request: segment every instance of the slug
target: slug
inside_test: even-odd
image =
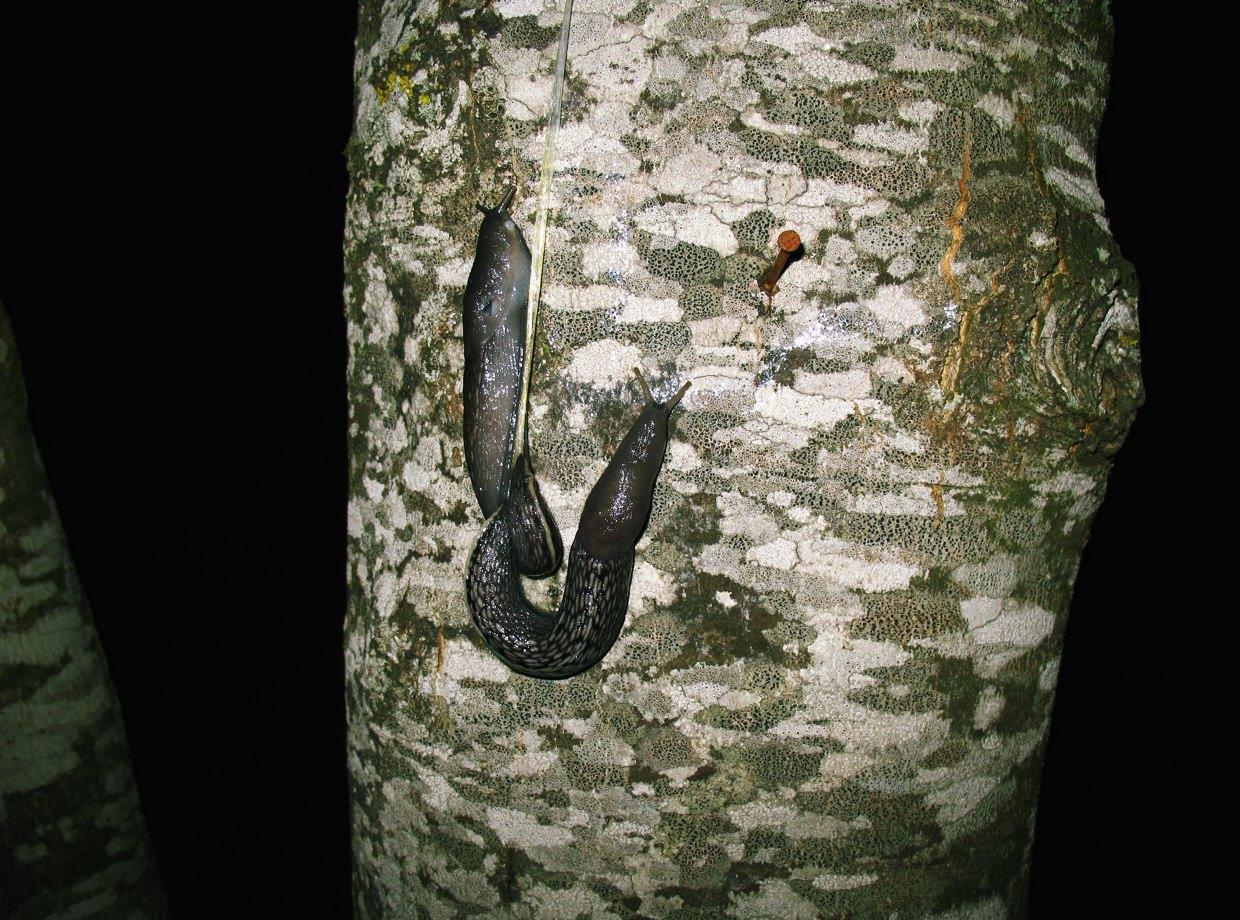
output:
[[[656,480],[663,463],[667,442],[669,417],[690,385],[687,381],[667,403],[656,402],[640,373],[636,372],[647,403],[619,446],[586,501],[570,555],[562,599],[554,614],[539,609],[526,598],[516,563],[520,538],[509,514],[497,513],[490,518],[470,558],[467,579],[467,597],[472,618],[492,651],[513,671],[543,679],[564,679],[583,672],[599,662],[613,646],[625,621],[635,558],[634,549],[648,523]]]
[[[464,297],[464,455],[473,488],[484,518],[491,518],[503,505],[515,534],[521,535],[515,546],[518,569],[529,577],[545,577],[558,569],[563,553],[562,541],[541,495],[528,457],[528,435],[517,445],[518,420],[524,410],[522,393],[527,333],[531,253],[509,210],[515,190],[511,188],[496,208],[478,207],[484,216]]]

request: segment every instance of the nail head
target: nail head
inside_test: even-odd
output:
[[[779,236],[777,242],[780,249],[786,252],[795,252],[801,245],[801,239],[795,230],[784,230]]]

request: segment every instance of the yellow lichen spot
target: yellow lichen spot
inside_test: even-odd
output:
[[[381,105],[385,104],[390,97],[397,92],[403,93],[407,96],[412,96],[412,81],[408,76],[402,75],[393,71],[389,71],[381,77],[380,81],[375,85],[376,95]]]
[[[419,95],[418,100],[419,105],[429,105],[431,102],[431,98],[427,93],[423,93]]]

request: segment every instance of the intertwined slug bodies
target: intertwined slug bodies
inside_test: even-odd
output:
[[[549,614],[529,603],[512,559],[514,534],[502,513],[490,519],[471,556],[467,579],[467,595],[472,617],[491,650],[515,672],[548,679],[562,679],[581,673],[600,661],[615,643],[626,617],[635,557],[634,549],[649,520],[655,483],[662,466],[667,443],[669,415],[686,391],[688,383],[665,405],[650,400],[624,438],[587,499],[570,555],[562,599],[556,611]]]
[[[499,207],[486,210],[465,297],[464,439],[466,463],[486,524],[469,560],[466,589],[471,616],[491,650],[515,672],[556,680],[581,673],[602,659],[615,642],[626,618],[634,562],[634,547],[648,525],[655,483],[665,457],[669,417],[688,387],[687,382],[667,404],[657,404],[639,373],[647,403],[587,498],[569,560],[561,603],[555,612],[542,611],[527,600],[520,577],[546,577],[559,566],[563,543],[538,490],[526,443],[517,446],[518,420],[524,411],[522,388],[527,337],[530,254],[519,229],[507,212],[512,192]]]

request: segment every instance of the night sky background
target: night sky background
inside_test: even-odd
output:
[[[348,916],[350,879],[341,636],[345,596],[346,411],[342,247],[355,7],[282,2],[183,11],[66,14],[57,4],[0,18],[0,298],[13,321],[27,379],[32,422],[121,703],[148,826],[175,918]],[[1189,126],[1184,106],[1165,102],[1170,72],[1189,95],[1206,86],[1184,70],[1203,54],[1155,4],[1120,3],[1110,99],[1100,138],[1099,176],[1114,234],[1139,273],[1146,402],[1118,459],[1077,580],[1045,770],[1032,874],[1032,918],[1182,916],[1196,886],[1196,747],[1181,738],[1197,662],[1182,651],[1202,606],[1179,582],[1196,552],[1182,494],[1193,452],[1212,449],[1189,435],[1184,413],[1199,386],[1184,275],[1195,242],[1175,232],[1192,220],[1176,162]]]

